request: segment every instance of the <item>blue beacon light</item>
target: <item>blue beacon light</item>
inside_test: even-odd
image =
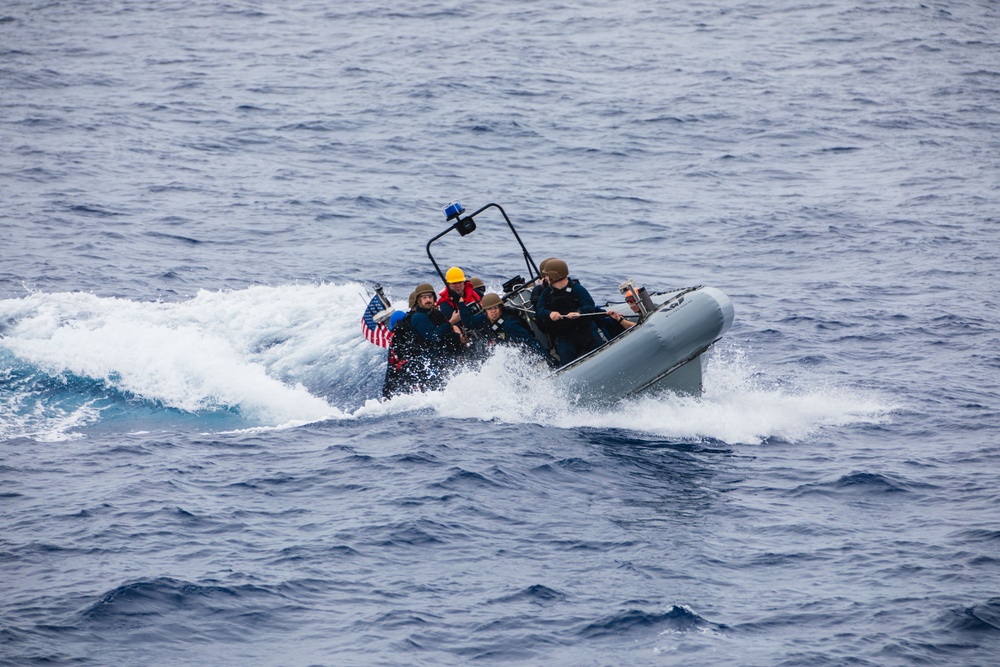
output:
[[[459,216],[466,211],[460,203],[456,201],[448,205],[445,209],[446,220],[449,221],[457,219],[452,228],[457,230],[461,236],[465,236],[476,230],[476,224],[472,217],[460,218]]]
[[[447,221],[451,221],[461,215],[465,210],[463,206],[458,202],[456,201],[449,204],[444,210]]]

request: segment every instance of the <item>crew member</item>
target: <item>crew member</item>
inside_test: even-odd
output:
[[[499,295],[495,293],[488,293],[483,296],[481,304],[484,311],[472,317],[467,326],[470,330],[481,331],[488,345],[503,344],[519,346],[537,353],[541,356],[546,357],[546,352],[538,340],[521,322],[516,313],[505,308]]]
[[[548,263],[556,258],[545,258],[539,265],[540,278],[537,283],[532,289],[530,296],[530,301],[532,309],[537,309],[537,304],[542,292],[549,286],[550,282],[548,277],[545,273],[545,269]],[[548,337],[552,330],[551,325],[551,320],[539,318],[536,311],[534,318],[534,322],[538,329]]]
[[[468,306],[481,302],[481,296],[475,289],[471,282],[467,281],[463,270],[458,267],[452,267],[446,272],[445,279],[447,286],[440,293],[437,303],[445,317],[450,319],[455,312],[459,312],[461,316],[470,317],[473,313],[468,310]]]
[[[545,272],[547,265],[553,258],[545,258],[539,265],[540,279],[536,285],[534,286],[530,295],[530,300],[533,308],[536,306],[543,290],[549,286],[549,280]]]
[[[475,291],[482,297],[486,292],[486,287],[484,281],[480,278],[476,277],[472,277],[469,281]]]
[[[580,316],[600,312],[588,291],[576,280],[569,277],[567,263],[559,258],[549,259],[542,273],[549,278],[549,286],[542,291],[536,306],[536,317],[543,321],[550,323],[550,330],[555,340],[555,348],[560,361],[564,365],[599,346],[602,340],[595,323],[592,318]]]
[[[460,354],[466,342],[458,326],[460,316],[456,310],[449,319],[436,307],[434,288],[428,283],[422,283],[413,292],[414,306],[406,316],[394,325],[383,395],[386,399],[398,394],[415,391],[436,389],[443,385],[445,374]]]
[[[614,310],[607,310],[608,318],[600,318],[598,325],[605,334],[608,340],[614,338],[635,326],[638,322],[626,317]],[[635,313],[639,316],[639,321],[641,321],[642,313],[637,303],[637,296],[630,290],[625,296],[626,303],[631,309]]]

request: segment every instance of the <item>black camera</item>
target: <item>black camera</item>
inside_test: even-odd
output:
[[[509,280],[502,285],[502,289],[505,294],[511,293],[524,286],[524,282],[523,278],[519,274],[513,278]]]

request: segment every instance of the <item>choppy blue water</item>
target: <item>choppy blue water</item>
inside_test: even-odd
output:
[[[993,665],[1000,654],[1000,244],[1000,9],[994,2],[420,2],[6,1],[0,16],[0,664],[212,665]],[[423,245],[443,227],[442,207],[456,198],[472,209],[494,200],[506,207],[536,259],[559,254],[602,302],[629,276],[654,290],[705,283],[724,290],[736,304],[735,327],[709,354],[703,398],[652,396],[599,409],[573,403],[557,386],[504,357],[459,375],[441,392],[377,403],[385,355],[359,335],[365,290],[378,280],[396,300],[433,275]],[[484,228],[463,245],[442,242],[440,256],[497,286],[520,270],[516,254]]]

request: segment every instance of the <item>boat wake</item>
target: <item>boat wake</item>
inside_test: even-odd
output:
[[[46,440],[73,437],[72,429],[99,421],[155,415],[161,420],[182,415],[206,416],[214,426],[299,424],[344,416],[337,404],[338,392],[357,395],[379,363],[377,351],[360,336],[360,312],[363,308],[363,288],[360,284],[256,287],[234,292],[202,292],[184,302],[141,302],[76,293],[33,293],[21,299],[0,301],[0,354],[7,376],[0,402],[0,438],[29,437]]]
[[[760,443],[769,439],[800,440],[827,426],[880,423],[896,408],[887,399],[856,389],[821,386],[770,387],[739,348],[730,343],[719,344],[708,354],[704,395],[695,399],[662,392],[597,407],[578,401],[545,368],[509,349],[500,350],[480,368],[459,371],[442,390],[379,402],[386,352],[362,338],[360,320],[365,301],[363,284],[260,286],[232,292],[202,292],[182,302],[141,302],[76,293],[32,293],[23,298],[0,301],[0,439],[60,440],[80,437],[93,427],[151,430],[189,424],[207,431],[287,428],[326,420],[394,418],[403,413],[431,411],[435,416],[567,428],[624,429],[682,441],[716,440],[727,443]]]
[[[885,423],[900,406],[875,393],[858,389],[824,385],[821,381],[780,388],[765,380],[736,345],[728,344],[715,347],[707,356],[704,393],[701,397],[682,396],[667,392],[638,396],[599,406],[576,401],[553,377],[541,376],[530,360],[509,349],[500,349],[481,369],[461,372],[441,391],[398,397],[384,404],[372,400],[353,416],[385,416],[416,410],[432,410],[441,417],[477,419],[509,424],[535,424],[558,428],[620,429],[664,438],[676,442],[716,441],[731,444],[760,444],[768,440],[801,441],[828,427]]]

